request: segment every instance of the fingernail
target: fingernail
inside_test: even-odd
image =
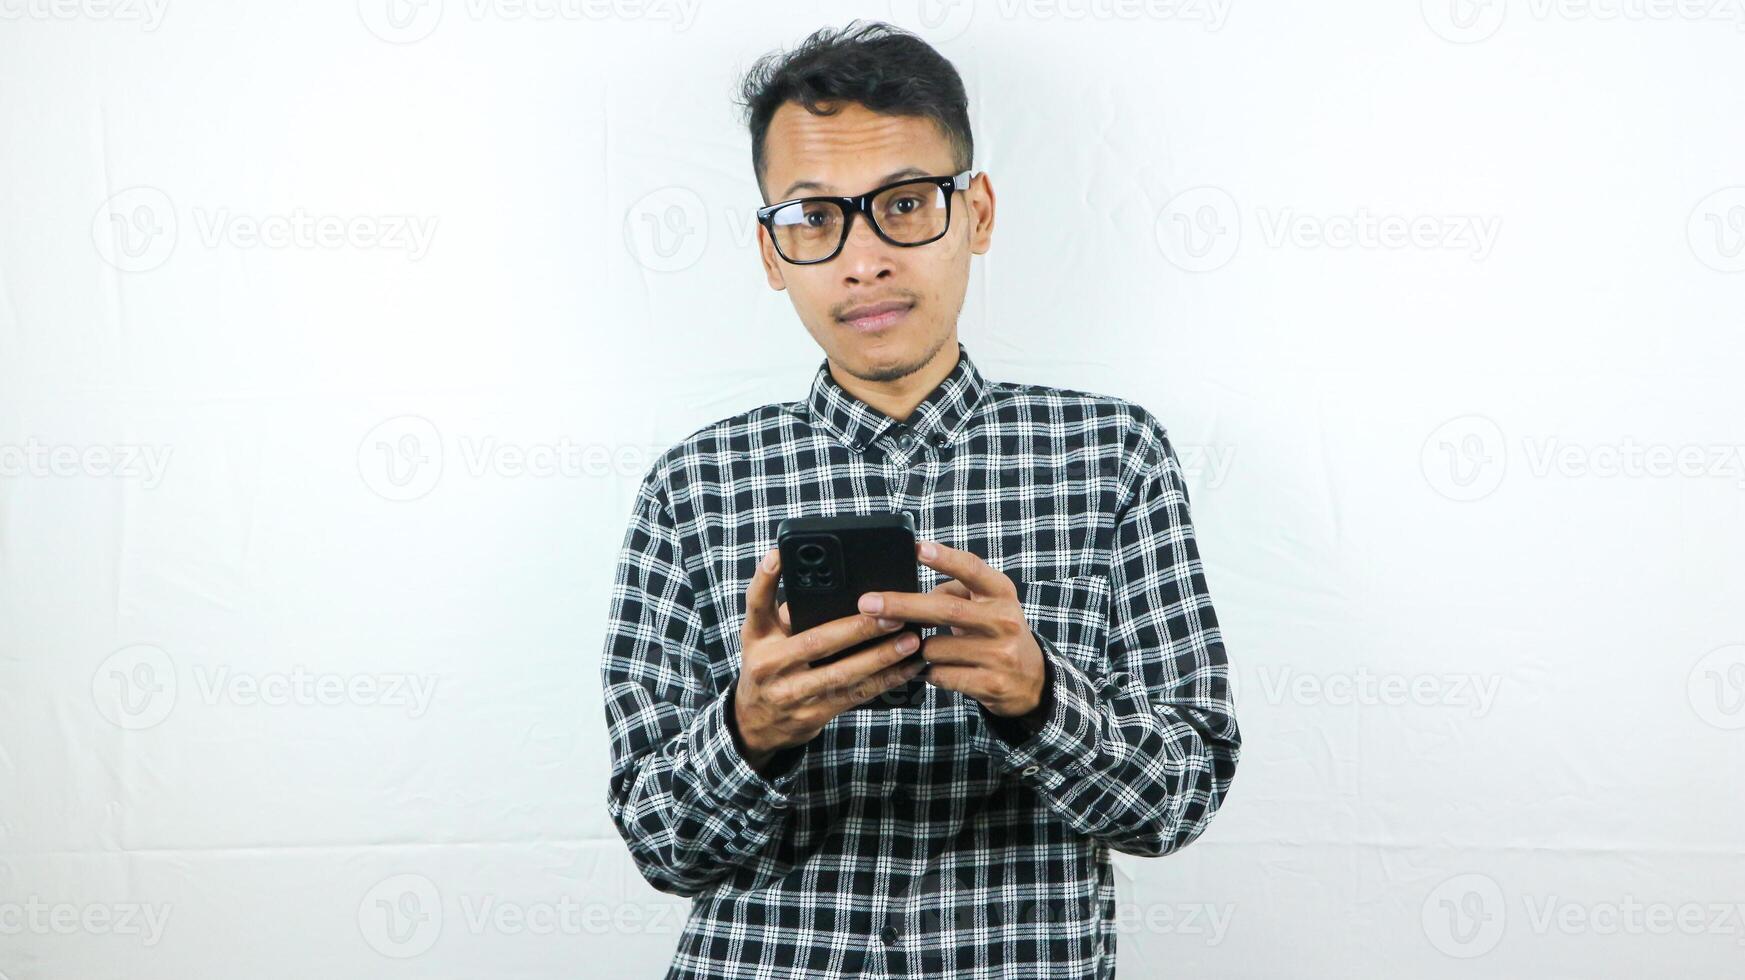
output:
[[[762,566],[765,571],[774,571],[776,567],[776,563],[778,555],[778,551],[772,550],[767,552],[762,561]]]
[[[911,652],[919,645],[919,639],[912,633],[906,633],[896,641],[896,648],[900,651],[906,653]]]
[[[867,593],[860,598],[859,603],[860,611],[871,614],[876,614],[882,611],[883,605],[882,596],[876,593]]]
[[[880,627],[886,629],[894,629],[902,623],[898,620],[880,617],[876,620]]]
[[[938,548],[932,541],[922,542],[920,550],[922,557],[927,558],[935,558],[938,554]]]

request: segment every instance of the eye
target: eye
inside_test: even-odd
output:
[[[888,210],[894,213],[906,214],[922,206],[922,200],[919,196],[911,194],[896,198],[890,204]]]

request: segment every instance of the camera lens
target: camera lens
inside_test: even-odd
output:
[[[815,543],[804,543],[797,550],[797,557],[803,564],[817,565],[823,563],[826,552],[822,545]]]

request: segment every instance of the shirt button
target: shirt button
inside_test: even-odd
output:
[[[899,935],[898,930],[888,924],[881,929],[879,934],[882,941],[888,946],[895,946],[899,939]]]
[[[1040,771],[1040,767],[1037,765],[1031,765],[1024,768],[1022,771],[1022,776],[1032,776]]]
[[[935,446],[943,447],[948,443],[948,437],[943,433],[936,433],[932,440]]]
[[[912,446],[915,442],[915,438],[912,433],[904,432],[898,439],[898,445],[905,449]]]

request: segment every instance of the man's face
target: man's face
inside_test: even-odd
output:
[[[897,379],[925,366],[953,339],[967,286],[971,255],[988,251],[993,224],[994,197],[985,175],[978,175],[967,192],[953,192],[950,225],[943,239],[922,246],[904,247],[888,244],[867,225],[864,213],[856,215],[841,252],[827,263],[792,265],[776,254],[767,229],[759,228],[760,251],[771,288],[788,290],[799,317],[833,364],[866,381]],[[817,116],[791,101],[777,110],[767,131],[764,188],[770,203],[817,195],[858,196],[878,186],[911,176],[947,176],[956,172],[945,133],[929,118],[877,114],[856,103],[844,103],[833,116]],[[897,317],[857,323],[850,315],[856,309],[893,302],[907,306]]]

